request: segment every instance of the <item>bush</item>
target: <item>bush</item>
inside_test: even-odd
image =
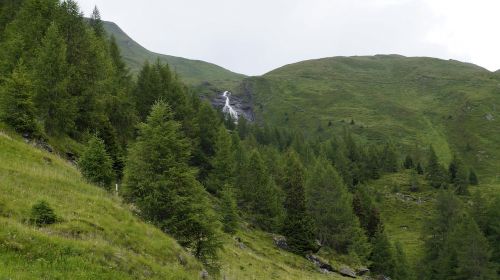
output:
[[[46,201],[42,200],[41,200],[32,206],[31,213],[31,219],[30,219],[32,223],[38,226],[41,226],[53,224],[57,221],[57,218],[54,211]]]

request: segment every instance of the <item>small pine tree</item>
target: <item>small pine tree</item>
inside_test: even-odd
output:
[[[56,215],[54,211],[46,201],[42,200],[40,200],[32,206],[31,213],[31,217],[30,219],[32,223],[40,227],[46,225],[54,224],[57,220],[57,219]]]
[[[455,192],[460,195],[463,195],[468,194],[468,175],[466,170],[462,162],[458,157],[456,154],[449,166],[450,183],[454,186]]]
[[[287,242],[292,252],[299,254],[304,254],[310,251],[314,251],[318,248],[315,242],[315,230],[313,222],[306,210],[305,192],[304,185],[304,169],[297,156],[293,151],[288,152],[286,159],[287,163],[285,174],[285,183],[284,187],[286,194],[285,208],[286,210],[286,219],[282,230],[287,239]]]
[[[414,163],[412,157],[409,155],[408,154],[405,158],[405,160],[403,164],[404,168],[407,169],[412,169],[414,167]]]
[[[31,82],[28,76],[26,68],[21,60],[10,78],[5,79],[0,88],[0,103],[1,107],[0,112],[0,116],[3,121],[14,128],[17,131],[21,133],[27,133],[36,137],[39,131],[35,119],[35,109],[32,101],[33,89]]]
[[[405,253],[400,242],[396,242],[395,245],[395,265],[393,278],[397,280],[406,280],[413,279],[411,268],[409,264]]]
[[[420,191],[420,184],[417,173],[415,170],[412,170],[410,176],[410,180],[409,184],[410,184],[409,190],[413,192],[417,192]]]
[[[109,190],[114,179],[113,164],[112,160],[106,151],[105,145],[103,141],[96,136],[92,136],[89,141],[86,149],[79,160],[78,165],[81,171],[84,178],[90,182]]]
[[[474,170],[471,169],[469,175],[469,184],[475,186],[479,184],[479,181],[477,176]]]
[[[424,171],[422,166],[420,162],[418,162],[416,168],[417,174],[422,175],[424,174]]]

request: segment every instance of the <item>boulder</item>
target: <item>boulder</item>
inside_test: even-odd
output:
[[[317,267],[318,267],[321,272],[326,273],[334,272],[334,270],[332,266],[327,262],[323,260],[319,257],[315,255],[311,254],[306,255],[306,257],[309,261],[310,261]]]
[[[203,279],[208,279],[209,277],[209,276],[208,272],[204,269],[200,272],[200,278]]]
[[[289,250],[289,246],[287,244],[286,238],[284,236],[278,235],[274,235],[273,238],[273,240],[276,246],[281,249],[285,250]]]
[[[342,266],[339,270],[338,272],[342,275],[348,277],[352,278],[356,278],[357,276],[356,272],[351,268],[347,266]]]
[[[357,269],[356,272],[357,275],[362,276],[366,274],[370,271],[368,268],[364,267],[361,267]]]

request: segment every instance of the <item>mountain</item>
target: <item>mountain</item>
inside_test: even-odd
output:
[[[123,58],[133,73],[138,73],[146,60],[153,63],[158,59],[163,63],[168,63],[172,69],[178,73],[184,82],[194,87],[202,86],[216,91],[220,91],[232,88],[238,84],[245,76],[241,74],[235,73],[214,64],[198,60],[192,60],[184,58],[160,54],[152,52],[143,47],[128,36],[119,26],[114,23],[103,21],[104,27],[108,34],[114,36],[121,51]]]
[[[389,138],[405,151],[413,151],[418,155],[423,155],[431,144],[435,147],[443,163],[448,164],[454,152],[460,153],[466,160],[469,165],[479,170],[482,176],[488,178],[488,182],[499,183],[497,178],[497,167],[500,163],[500,136],[497,132],[500,127],[498,111],[500,104],[500,77],[476,65],[450,60],[420,57],[407,57],[396,55],[376,55],[378,56],[336,57],[305,61],[284,66],[259,77],[246,78],[238,90],[239,95],[252,96],[257,121],[274,125],[301,128],[309,134],[313,134],[319,131],[333,131],[340,132],[347,127],[369,140],[380,141]]]

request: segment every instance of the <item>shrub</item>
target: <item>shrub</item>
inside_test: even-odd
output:
[[[53,224],[57,221],[57,218],[54,211],[46,201],[42,200],[36,203],[32,206],[31,213],[31,222],[37,226],[41,226]]]

